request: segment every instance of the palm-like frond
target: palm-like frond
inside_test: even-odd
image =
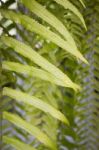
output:
[[[13,146],[14,148],[24,150],[24,149],[33,150],[37,150],[31,146],[28,145],[21,142],[16,139],[11,138],[4,136],[3,138],[4,142]]]
[[[14,110],[13,112],[18,114],[19,116],[6,112],[4,113],[5,119],[16,124],[12,128],[14,129],[14,133],[10,134],[14,139],[8,137],[4,137],[6,143],[11,144],[14,148],[18,149],[19,148],[24,149],[25,146],[29,149],[32,149],[32,146],[40,150],[49,147],[52,149],[57,149],[56,146],[58,144],[60,149],[68,148],[69,150],[78,149],[83,149],[87,148],[92,149],[98,147],[97,141],[98,137],[93,129],[89,128],[90,123],[97,128],[98,121],[97,120],[98,115],[96,115],[97,109],[97,102],[98,96],[96,88],[99,89],[97,84],[94,85],[95,91],[93,94],[96,100],[95,103],[91,103],[93,108],[92,113],[93,113],[95,109],[95,123],[89,118],[88,127],[88,136],[85,132],[86,124],[83,125],[83,120],[87,120],[87,115],[89,110],[83,111],[83,109],[90,105],[85,101],[86,95],[84,95],[86,89],[76,97],[74,92],[67,88],[62,87],[68,87],[72,88],[76,90],[80,89],[78,85],[73,82],[77,82],[80,83],[82,79],[86,79],[88,72],[89,67],[87,66],[83,68],[81,67],[82,63],[79,66],[76,61],[73,60],[71,56],[75,56],[76,60],[79,59],[86,63],[88,63],[81,53],[87,54],[87,58],[90,63],[89,54],[82,49],[87,51],[90,47],[85,42],[87,37],[82,41],[82,35],[86,32],[82,30],[81,21],[83,25],[86,29],[86,26],[83,18],[77,7],[80,3],[86,8],[82,0],[71,2],[67,0],[57,0],[49,1],[31,0],[31,3],[25,0],[20,0],[21,4],[23,10],[18,10],[23,13],[17,13],[11,10],[5,10],[9,5],[5,3],[2,6],[1,13],[3,18],[1,19],[3,31],[5,34],[10,35],[9,29],[13,28],[17,30],[17,35],[12,38],[4,35],[1,39],[2,44],[0,45],[3,58],[2,68],[7,77],[7,72],[12,76],[8,83],[10,83],[12,77],[17,79],[17,81],[13,80],[13,86],[11,81],[10,88],[4,88],[3,94],[8,96],[12,98],[16,99],[16,101],[9,99],[10,101],[14,103]],[[32,123],[32,130],[35,126],[36,129],[49,139],[49,143],[42,141],[40,141],[45,139],[38,138],[37,134],[32,136],[30,134],[32,133],[26,128],[31,126]],[[53,116],[63,121],[67,117],[70,123],[70,126],[66,126],[62,123],[59,127],[59,122],[52,117]],[[98,76],[98,72],[97,69],[94,72],[95,76],[94,81],[96,84]],[[90,133],[95,133],[93,136],[95,138],[95,142],[88,137]],[[3,23],[8,21],[12,19],[10,28]],[[26,125],[24,130],[20,131],[21,125],[21,120],[24,125]],[[98,49],[94,54],[95,60],[98,60]],[[3,73],[4,82],[2,86],[6,86],[6,80]],[[95,61],[94,65],[98,69],[98,61]],[[86,88],[86,83],[83,83],[83,87],[81,83],[82,89]],[[50,114],[46,113],[42,113],[41,110],[49,112]],[[15,123],[15,119],[20,120],[20,122]],[[87,25],[89,31],[89,24],[86,18]],[[40,103],[39,107],[37,106],[38,102],[42,102],[43,105]],[[19,102],[24,101],[27,105]],[[77,101],[76,98],[81,99],[81,101]],[[12,111],[10,107],[7,111]],[[13,87],[18,90],[12,90]],[[64,119],[63,115],[67,115]],[[29,101],[26,101],[26,96]],[[81,46],[81,39],[83,44]],[[40,142],[44,143],[43,146]],[[25,6],[25,8],[22,4],[22,2]],[[34,99],[36,100],[34,105]],[[63,113],[60,113],[61,109]],[[17,126],[20,127],[18,130]],[[24,142],[28,143],[25,145]],[[98,9],[95,7],[96,11]],[[8,134],[5,132],[6,136]],[[11,4],[11,1],[8,3]],[[40,108],[36,109],[35,107]],[[19,140],[24,141],[20,142]],[[91,141],[91,144],[88,143]],[[81,52],[77,50],[81,50]],[[55,86],[57,85],[61,87]],[[95,147],[94,142],[96,145]],[[86,11],[85,14],[86,17]]]

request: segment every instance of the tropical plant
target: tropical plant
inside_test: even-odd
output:
[[[0,80],[1,98],[1,110],[2,108],[1,117],[1,138],[3,138],[1,145],[1,149],[8,150],[15,149],[22,150],[27,149],[32,150],[44,150],[51,149],[55,150],[59,149],[63,150],[65,149],[74,150],[72,149],[87,150],[98,150],[99,146],[98,142],[99,136],[99,126],[98,128],[99,121],[97,118],[99,117],[98,108],[99,110],[98,101],[98,53],[98,42],[97,38],[99,33],[97,28],[98,22],[98,0],[90,3],[86,1],[86,5],[82,0],[71,1],[67,0],[20,0],[16,2],[15,0],[10,0],[6,1],[1,1],[0,16],[1,37],[0,40],[1,66],[1,76]],[[87,17],[88,13],[92,16]],[[94,14],[96,18],[94,19]],[[94,53],[93,55],[92,49]]]

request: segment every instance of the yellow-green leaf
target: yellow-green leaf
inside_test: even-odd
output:
[[[9,121],[15,125],[23,129],[29,133],[30,134],[34,136],[42,143],[46,146],[54,150],[56,150],[56,146],[53,141],[50,140],[49,137],[38,128],[32,125],[21,118],[17,115],[11,113],[5,112],[3,112],[3,118]],[[28,102],[28,99],[27,100]]]
[[[37,150],[31,146],[24,143],[14,138],[9,137],[7,136],[3,136],[3,142],[7,144],[9,144],[17,150]]]
[[[77,49],[75,42],[70,33],[60,20],[55,17],[57,16],[55,16],[43,6],[34,0],[28,0],[30,1],[25,0],[21,0],[22,3],[27,7],[34,13],[45,21],[56,29],[68,42],[69,43],[74,47],[71,48],[76,49]]]
[[[69,124],[69,122],[65,116],[59,111],[49,104],[38,98],[33,96],[31,96],[25,93],[15,90],[14,90],[10,88],[5,87],[3,90],[3,95],[9,96],[10,97],[18,101],[24,102],[24,103],[35,107],[41,110],[46,113],[47,113],[61,121],[67,124],[68,126]]]
[[[54,0],[55,2],[61,5],[66,9],[70,9],[73,13],[77,15],[83,24],[85,28],[86,29],[87,29],[86,26],[85,22],[82,15],[79,11],[72,3],[67,0]]]
[[[64,86],[66,86],[64,82],[61,80],[60,80],[52,74],[44,70],[36,68],[37,67],[28,66],[30,65],[25,65],[18,63],[8,61],[4,61],[3,63],[2,61],[2,68],[8,70],[16,72],[23,74],[28,74],[28,75],[33,77],[37,77],[43,80],[48,81],[55,84],[62,86],[66,87]]]
[[[77,90],[81,88],[76,84],[72,82],[69,78],[69,77],[56,67],[47,60],[40,55],[29,46],[28,47],[25,43],[24,45],[23,43],[16,40],[10,37],[2,36],[1,38],[3,43],[4,42],[7,46],[11,47],[17,52],[23,56],[30,59],[30,60],[34,62],[41,67],[52,74],[57,78],[60,80],[62,80],[66,86],[75,89],[73,90]]]
[[[38,22],[31,18],[25,15],[20,14],[10,11],[5,10],[1,10],[2,15],[6,18],[11,19],[13,21],[22,25],[27,29],[32,32],[35,32],[40,35],[47,39],[49,39],[49,40],[57,45],[67,52],[71,54],[77,58],[88,64],[87,60],[86,60],[83,56],[77,49],[73,49],[70,43],[69,45],[68,42],[63,39],[58,35],[50,30],[44,26],[38,23]]]
[[[85,7],[86,7],[83,1],[84,0],[79,0],[85,9]]]

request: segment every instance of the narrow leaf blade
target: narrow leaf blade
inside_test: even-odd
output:
[[[76,49],[77,49],[76,44],[70,33],[60,20],[56,18],[53,14],[40,4],[34,0],[26,1],[28,0],[21,0],[22,3],[27,7],[34,13],[45,21],[57,30],[68,42],[69,43],[74,46],[71,48]]]
[[[16,139],[10,137],[4,136],[3,135],[3,139],[4,143],[9,144],[18,150],[26,150],[24,149],[31,150],[37,150],[31,146],[24,143]]]
[[[59,111],[47,103],[43,102],[44,101],[37,98],[38,97],[31,96],[25,93],[15,90],[14,90],[10,88],[5,87],[3,90],[3,95],[9,96],[10,97],[18,101],[24,102],[24,103],[35,107],[41,110],[46,113],[48,113],[52,116],[63,122],[68,125],[69,125],[69,122],[67,118]]]
[[[84,3],[83,0],[79,0],[83,6],[85,9],[86,7]]]
[[[3,118],[9,121],[14,124],[20,128],[24,129],[26,131],[30,134],[34,136],[42,143],[46,146],[52,148],[54,150],[55,149],[56,150],[56,147],[54,143],[48,138],[46,134],[45,134],[41,131],[40,130],[40,129],[34,126],[29,123],[28,123],[22,119],[18,116],[17,115],[6,112],[3,112]]]
[[[72,82],[69,78],[69,77],[56,67],[52,64],[47,61],[49,60],[47,60],[40,55],[34,50],[29,46],[28,47],[25,43],[24,45],[23,43],[16,40],[10,37],[2,36],[2,42],[4,42],[7,46],[11,47],[17,52],[23,56],[30,59],[30,60],[34,62],[41,67],[52,74],[57,78],[60,80],[62,80],[66,86],[74,89],[75,90],[79,90],[80,88],[79,86]]]
[[[36,77],[46,81],[48,81],[55,84],[62,86],[66,87],[64,86],[66,86],[64,82],[61,81],[63,80],[60,80],[57,78],[52,74],[44,70],[36,68],[37,67],[28,66],[30,65],[25,65],[18,63],[8,61],[4,61],[3,63],[2,61],[2,68],[8,70],[23,74],[26,74],[32,77]]]
[[[25,15],[20,14],[12,12],[13,11],[1,10],[2,15],[6,18],[10,19],[16,23],[18,23],[22,25],[28,30],[32,32],[35,32],[40,35],[47,39],[49,39],[49,40],[57,45],[67,52],[79,59],[86,63],[87,65],[88,63],[87,61],[83,56],[77,49],[73,49],[71,46],[71,44],[67,44],[69,43],[63,39],[58,35],[50,30],[44,26],[38,23],[38,22],[31,18]]]
[[[75,15],[77,15],[83,24],[86,30],[87,30],[87,28],[84,20],[82,15],[79,11],[72,3],[67,0],[54,0],[55,2],[61,5],[66,9],[70,9]]]

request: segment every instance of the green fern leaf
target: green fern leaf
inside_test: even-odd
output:
[[[54,0],[55,2],[61,5],[66,9],[70,9],[73,13],[77,15],[83,24],[86,30],[87,30],[87,28],[84,20],[82,15],[79,11],[72,3],[67,0]]]
[[[18,91],[14,90],[10,88],[5,87],[3,90],[3,95],[5,95],[15,99],[18,101],[24,102],[24,103],[35,107],[41,110],[46,113],[48,113],[52,116],[67,124],[68,126],[69,124],[69,122],[65,116],[59,111],[47,103],[44,102],[38,98],[33,96],[31,96],[25,93]]]
[[[37,32],[35,33],[39,34],[45,38],[48,39],[63,49],[67,52],[71,54],[77,58],[88,64],[88,62],[87,61],[79,51],[75,49],[69,44],[68,43],[68,42],[64,40],[59,36],[53,32],[49,30],[49,29],[42,25],[38,23],[38,22],[31,18],[25,15],[19,14],[11,11],[1,10],[2,15],[6,18],[10,19],[16,23],[18,23],[22,25],[27,29],[32,32]]]
[[[76,44],[72,37],[70,33],[59,19],[58,19],[49,11],[44,7],[34,0],[26,1],[28,0],[21,0],[22,3],[27,7],[34,13],[38,16],[40,17],[49,24],[57,30],[68,42],[69,43],[73,45],[73,49],[77,49]]]
[[[86,7],[84,3],[83,0],[79,0],[83,6],[85,9]]]
[[[3,137],[3,142],[7,144],[9,144],[18,150],[37,150],[31,146],[24,143],[16,139],[10,137],[4,136]]]
[[[7,112],[3,112],[3,115],[4,119],[5,119],[9,121],[19,127],[23,129],[29,133],[30,134],[34,136],[42,143],[46,146],[54,150],[56,150],[56,144],[55,146],[54,142],[51,141],[48,136],[44,133],[38,128],[34,126],[29,123],[28,123],[22,119],[18,116]]]
[[[60,80],[57,78],[52,74],[44,70],[36,68],[36,67],[29,66],[27,65],[23,65],[19,63],[16,63],[8,61],[4,61],[3,63],[2,61],[2,68],[8,70],[16,72],[23,74],[26,74],[32,77],[37,77],[43,80],[48,81],[55,84],[62,86],[66,87],[64,86],[66,86],[64,82],[61,81],[63,80]]]
[[[27,46],[27,45],[20,42],[12,38],[4,36],[1,37],[3,38],[1,38],[4,43],[8,46],[11,47],[17,52],[23,56],[30,59],[30,60],[34,62],[41,67],[52,74],[57,78],[60,80],[62,80],[67,87],[70,87],[74,89],[75,90],[81,89],[80,88],[80,87],[74,83],[69,79],[67,75],[66,75],[62,72],[56,67],[52,64],[47,61],[46,59],[41,56],[29,46]]]

